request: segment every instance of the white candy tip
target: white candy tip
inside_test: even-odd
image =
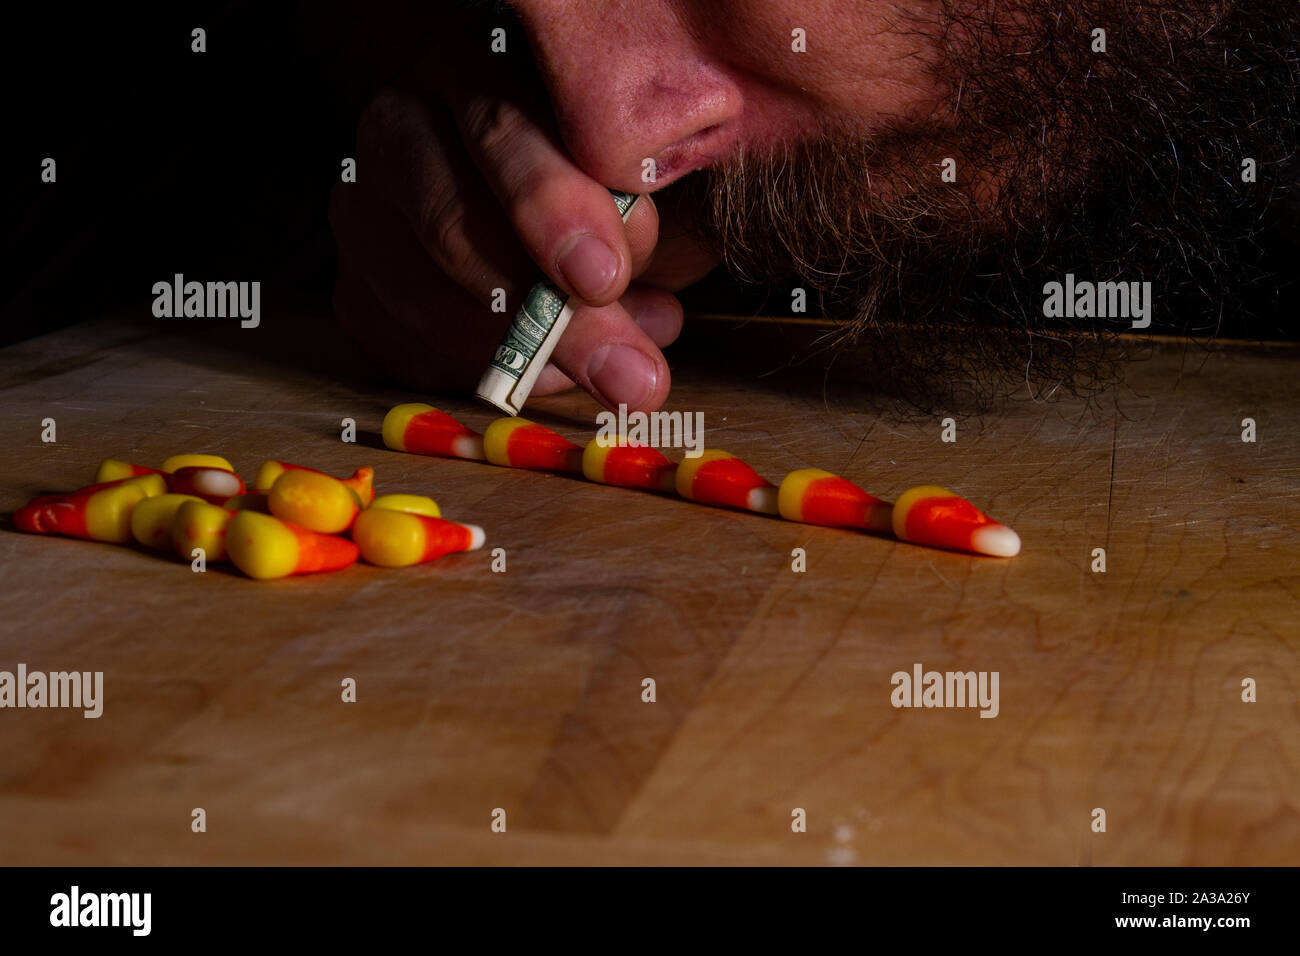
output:
[[[462,525],[471,533],[471,542],[468,551],[472,551],[480,549],[485,544],[485,532],[481,526],[469,524]]]
[[[215,497],[230,497],[239,493],[239,479],[233,473],[217,469],[204,469],[193,476],[193,484],[196,490],[203,494]]]
[[[981,554],[998,557],[1014,557],[1020,552],[1021,544],[1018,534],[1006,525],[996,524],[979,528],[971,536],[971,546],[974,551]]]
[[[479,436],[461,435],[452,440],[452,453],[457,457],[470,460],[486,460],[483,439]]]
[[[772,486],[762,486],[749,491],[747,498],[747,509],[753,512],[775,515],[779,515],[779,489]]]

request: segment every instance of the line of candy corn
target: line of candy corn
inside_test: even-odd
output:
[[[614,443],[597,438],[588,443],[583,453],[582,472],[589,481],[616,486],[673,493],[676,489],[675,478],[678,466],[653,447],[629,442],[619,435]]]
[[[782,481],[779,488],[778,505],[781,516],[787,520],[825,526],[861,529],[886,533],[892,528],[892,506],[845,479],[820,469],[806,468],[791,472]]]
[[[422,403],[406,403],[394,407],[386,415],[382,425],[382,438],[388,448],[418,454],[474,460],[485,460],[484,437],[465,426],[453,417],[429,405]]]
[[[692,501],[774,515],[778,514],[778,488],[761,477],[750,465],[728,452],[706,449],[697,458],[685,458],[678,467],[676,474],[676,490],[680,496]]]
[[[550,429],[522,418],[509,417],[495,419],[484,432],[483,443],[486,459],[493,464],[524,469],[566,472],[581,475],[583,471],[583,449],[579,446]]]
[[[911,488],[900,496],[893,509],[892,522],[894,533],[902,540],[934,547],[968,551],[991,556],[1012,557],[1019,553],[1021,545],[1019,537],[1012,529],[986,516],[967,500],[939,486],[928,485]]]
[[[907,492],[893,506],[849,481],[822,469],[806,468],[788,473],[779,488],[761,477],[750,465],[723,450],[707,449],[699,456],[674,464],[657,450],[620,439],[613,443],[594,439],[583,449],[550,429],[516,416],[494,420],[483,435],[484,455],[490,463],[512,467],[583,474],[590,481],[618,486],[675,493],[694,502],[776,515],[792,521],[894,534],[904,541],[995,556],[1015,556],[1021,547],[1017,533],[982,514],[972,503],[944,489],[929,485]],[[426,405],[397,405],[384,420],[385,443],[391,448],[430,455],[473,457],[451,451],[445,435],[477,435],[450,415]],[[411,423],[426,415],[437,440],[411,441]]]

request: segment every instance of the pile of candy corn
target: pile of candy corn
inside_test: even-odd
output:
[[[791,521],[892,534],[910,543],[1008,558],[1020,553],[1020,539],[1014,530],[984,515],[972,503],[941,487],[928,485],[908,489],[891,505],[845,479],[820,469],[799,469],[787,475],[778,486],[762,478],[750,465],[725,451],[705,449],[701,455],[675,464],[654,448],[621,440],[594,439],[583,448],[545,427],[518,417],[496,418],[481,436],[444,412],[424,403],[408,403],[391,408],[383,422],[383,440],[389,448],[418,454],[486,461],[496,465],[570,473],[604,484],[675,494],[694,502],[780,516]]]
[[[252,579],[273,579],[299,574],[340,570],[360,559],[381,567],[403,567],[428,562],[448,553],[480,549],[485,537],[481,527],[444,520],[433,498],[407,494],[373,495],[373,468],[363,467],[344,480],[295,464],[268,459],[258,470],[251,493],[226,459],[212,455],[188,454],[169,457],[158,470],[108,458],[101,464],[94,483],[71,493],[37,497],[13,514],[18,530],[116,543],[133,543],[195,562],[228,561]]]

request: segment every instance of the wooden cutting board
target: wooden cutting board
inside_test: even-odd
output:
[[[154,464],[181,450],[225,453],[247,478],[269,456],[340,473],[373,464],[380,490],[433,494],[447,516],[483,525],[487,548],[401,572],[357,566],[339,574],[260,583],[117,546],[0,532],[0,669],[103,671],[103,717],[52,709],[0,709],[0,863],[611,863],[1300,864],[1300,432],[1296,349],[1162,347],[1098,404],[1017,402],[979,418],[957,417],[958,441],[942,443],[938,419],[882,410],[862,389],[781,375],[753,378],[696,356],[676,363],[672,408],[704,412],[708,444],[740,455],[774,481],[795,467],[823,466],[889,498],[917,483],[943,483],[1021,532],[1025,551],[1014,561],[975,558],[546,475],[407,455],[382,448],[378,426],[391,404],[429,397],[378,386],[355,371],[325,316],[268,317],[258,330],[115,317],[0,350],[4,513],[38,493],[85,485],[104,456]],[[891,707],[892,673],[924,669],[1000,673],[999,712]],[[583,395],[534,400],[529,415],[585,443],[598,407]],[[480,430],[492,415],[465,400],[434,401]],[[340,442],[342,419],[356,419],[358,443]],[[40,441],[44,418],[56,419],[57,443]],[[1257,441],[1240,440],[1244,417],[1257,421]],[[206,833],[191,832],[193,809],[206,810]],[[492,548],[505,549],[506,573],[492,571]],[[343,679],[356,680],[356,703],[341,701]],[[806,573],[791,570],[794,548],[806,549]],[[795,808],[806,811],[807,833],[791,832]],[[1106,573],[1092,572],[1094,548],[1106,549]],[[1256,681],[1257,702],[1241,701],[1244,678]],[[1106,810],[1106,833],[1093,832],[1094,808]],[[643,702],[643,679],[655,680],[656,701]],[[505,810],[506,832],[490,829],[496,809]]]

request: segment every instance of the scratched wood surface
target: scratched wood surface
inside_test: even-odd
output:
[[[692,359],[678,367],[671,408],[704,412],[708,444],[742,455],[771,479],[806,464],[835,470],[885,497],[933,481],[957,490],[1022,533],[1024,553],[1014,560],[979,559],[540,474],[404,455],[382,448],[376,432],[388,406],[421,397],[354,376],[326,318],[267,317],[259,331],[115,319],[63,331],[0,351],[2,512],[38,493],[84,485],[106,455],[152,464],[179,450],[224,452],[246,476],[267,456],[341,472],[373,463],[381,489],[433,493],[447,515],[484,525],[488,549],[401,572],[358,566],[340,574],[261,584],[124,547],[28,536],[0,527],[0,669],[104,671],[104,715],[96,721],[65,710],[0,710],[0,864],[661,863],[1300,864],[1300,366],[1296,349],[1157,350],[1101,412],[1024,402],[958,424],[958,442],[941,444],[937,420],[884,412],[856,389],[727,372]],[[1000,672],[1000,714],[890,707],[890,675],[920,662],[927,669]],[[581,396],[535,400],[531,416],[584,441],[597,406]],[[481,429],[491,415],[466,401],[439,403]],[[338,441],[341,418],[358,421],[358,445]],[[506,548],[507,573],[491,573],[490,548]],[[1093,547],[1107,549],[1107,573],[1089,571]],[[39,441],[44,417],[57,419],[57,444]],[[342,678],[357,680],[358,702],[340,702]],[[1241,418],[1258,422],[1258,442],[1241,442]],[[506,810],[507,833],[489,832],[494,807]],[[657,703],[641,702],[642,678],[656,679]],[[807,811],[808,832],[791,833],[792,809]],[[1244,677],[1258,682],[1258,702],[1240,701]],[[793,548],[807,549],[807,573],[791,571]],[[190,831],[194,807],[206,809],[207,833]],[[1107,810],[1107,832],[1091,832],[1096,807]]]

